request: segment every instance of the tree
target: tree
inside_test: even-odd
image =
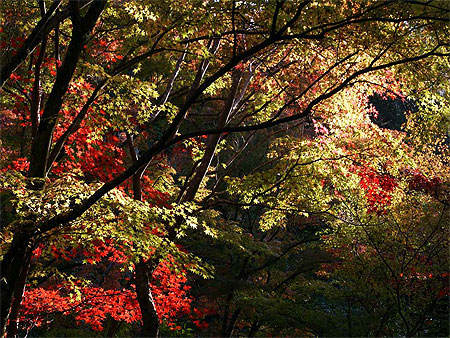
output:
[[[3,145],[6,155],[2,161],[5,169],[27,171],[27,178],[16,174],[6,175],[1,184],[7,196],[11,196],[9,223],[4,226],[1,269],[2,328],[16,320],[24,289],[34,252],[47,236],[55,236],[55,243],[62,243],[64,233],[73,237],[78,227],[88,225],[103,238],[109,223],[98,215],[126,215],[127,229],[115,221],[111,234],[119,237],[129,235],[129,265],[144,274],[153,272],[169,253],[181,262],[197,260],[177,249],[174,242],[197,226],[207,232],[211,231],[203,219],[214,214],[210,202],[218,197],[214,188],[208,196],[204,186],[208,172],[221,147],[229,142],[225,136],[281,128],[293,129],[294,125],[319,118],[322,112],[346,103],[346,99],[334,100],[345,92],[361,94],[373,85],[392,87],[396,84],[378,78],[395,79],[394,75],[403,75],[402,84],[420,89],[428,85],[431,77],[438,85],[448,75],[437,60],[448,55],[447,26],[448,6],[444,3],[406,1],[361,4],[357,1],[317,3],[313,1],[235,2],[222,3],[203,1],[154,3],[55,1],[3,3],[2,42],[5,51],[1,67],[2,105],[8,127]],[[273,171],[267,170],[259,192],[272,191]],[[262,217],[269,222],[283,218],[270,200],[270,211]],[[169,179],[155,190],[150,185],[160,177]],[[139,190],[148,197],[141,203],[129,201],[133,189],[135,200],[141,200]],[[144,328],[156,325],[154,311],[147,324],[144,314]],[[148,221],[162,232],[157,234],[148,234]],[[142,315],[148,308],[149,299],[140,303]],[[163,171],[151,178],[148,168]],[[428,71],[410,73],[412,65]],[[149,245],[159,243],[157,252],[151,252]],[[217,188],[227,173],[223,174],[213,185]],[[132,190],[127,188],[127,180],[133,178]],[[318,132],[327,127],[316,122]],[[295,201],[313,208],[308,201]],[[195,205],[206,212],[198,215]],[[25,18],[28,25],[16,25]],[[186,175],[183,184],[177,175]],[[95,246],[94,235],[88,245]],[[127,141],[131,156],[126,156]]]
[[[341,334],[351,336],[384,335],[445,335],[448,331],[445,306],[448,289],[448,168],[446,161],[449,149],[446,143],[447,131],[445,124],[425,132],[421,128],[428,129],[427,125],[418,126],[409,120],[403,133],[380,128],[370,121],[374,112],[368,104],[370,97],[365,100],[353,100],[353,106],[346,103],[347,110],[338,107],[326,111],[322,121],[316,127],[318,134],[314,141],[288,137],[277,140],[270,156],[276,156],[277,162],[271,169],[250,175],[232,182],[233,189],[241,205],[259,206],[266,209],[260,220],[262,226],[278,229],[280,222],[289,228],[298,215],[319,217],[325,226],[314,229],[322,237],[321,246],[331,256],[313,278],[306,274],[292,286],[287,298],[296,302],[287,302],[288,312],[273,304],[259,313],[269,312],[271,318],[282,313],[294,319],[299,327],[320,336],[336,335],[336,326]],[[442,121],[441,101],[437,98],[419,106],[408,118],[415,120],[426,114]],[[418,135],[426,135],[426,140],[433,139],[433,144],[426,146]],[[327,323],[328,311],[333,311],[333,324]],[[283,173],[275,183],[269,181],[278,173]],[[301,271],[303,263],[299,256],[297,265]],[[335,128],[325,130],[324,121]],[[342,119],[341,113],[347,114],[347,120]],[[287,331],[275,334],[296,334]],[[276,327],[280,328],[280,320],[276,320]],[[412,126],[416,136],[411,138]]]

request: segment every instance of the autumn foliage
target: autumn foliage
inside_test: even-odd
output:
[[[1,2],[0,173],[1,326],[4,337],[64,335],[149,336],[448,336],[450,180],[449,157],[450,98],[448,17],[450,3],[439,1],[260,1],[111,1],[24,0]]]

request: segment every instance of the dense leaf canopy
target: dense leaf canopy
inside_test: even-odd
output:
[[[1,149],[0,166],[1,230],[1,328],[4,336],[146,336],[448,336],[450,181],[450,42],[449,37],[450,1],[281,0],[225,1],[19,0],[1,2]]]

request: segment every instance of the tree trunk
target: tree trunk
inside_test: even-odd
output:
[[[261,325],[258,320],[254,320],[256,321],[253,321],[251,327],[250,326],[250,331],[248,337],[254,337],[261,326]]]
[[[6,324],[10,316],[13,304],[13,299],[16,291],[23,290],[25,285],[28,266],[32,252],[30,236],[20,229],[19,229],[14,236],[13,240],[10,247],[0,263],[0,279],[1,319],[2,337],[6,331]]]
[[[40,81],[41,66],[45,56],[47,41],[47,35],[42,40],[41,44],[41,48],[35,64],[34,75],[34,81],[32,93],[30,112],[31,118],[31,127],[32,143],[37,135],[38,128],[40,117],[41,95],[41,79]],[[45,2],[41,1],[40,0],[39,4],[41,12],[41,16],[44,17],[46,12],[45,6]]]
[[[135,265],[135,274],[136,290],[137,298],[141,311],[143,325],[140,333],[140,337],[157,337],[159,330],[159,320],[151,293],[150,286],[149,272],[147,267],[144,262],[141,261]]]
[[[18,331],[19,317],[19,312],[23,297],[25,289],[26,281],[31,261],[31,254],[27,258],[26,266],[22,271],[19,279],[16,284],[16,288],[14,292],[12,303],[8,319],[10,319],[6,329],[6,333],[8,337],[16,337]]]
[[[84,38],[93,28],[107,1],[96,1],[92,3],[84,17],[80,17],[79,8],[80,3],[75,1],[70,3],[73,27],[72,36],[65,59],[46,104],[42,122],[40,123],[30,158],[29,177],[44,177],[53,131],[62,102],[63,97],[73,76],[83,45]],[[14,294],[23,290],[26,282],[28,266],[32,253],[32,247],[33,229],[37,227],[31,220],[22,224],[15,233],[10,247],[0,263],[1,328],[4,336],[7,322],[13,312],[12,310]],[[55,1],[44,16],[46,19],[41,21],[43,26],[49,19],[49,13],[57,9],[60,1]],[[11,68],[2,69],[2,82],[4,76],[9,76],[7,72],[12,72],[19,63]],[[20,303],[14,306],[20,307]],[[18,296],[17,301],[22,298]]]
[[[106,1],[97,1],[93,2],[85,16],[81,17],[79,11],[79,3],[74,1],[69,3],[71,6],[72,28],[72,37],[68,47],[67,52],[62,65],[57,74],[54,85],[45,106],[43,114],[35,140],[33,143],[30,158],[30,163],[29,176],[34,177],[45,177],[47,170],[49,154],[51,146],[53,133],[63,101],[63,97],[67,90],[76,68],[84,43],[86,36],[93,28],[105,5]]]
[[[228,321],[228,315],[229,315],[228,311],[230,304],[232,297],[232,293],[230,298],[230,295],[227,300],[228,301],[229,300],[230,302],[227,303],[227,308],[225,312],[224,311],[224,316],[222,324],[222,329],[221,336],[224,337],[231,337],[233,333],[237,319],[241,311],[241,308],[237,308],[233,313],[230,319]]]
[[[159,319],[151,292],[150,284],[149,271],[148,267],[142,259],[135,265],[135,275],[136,293],[141,312],[143,325],[140,334],[141,337],[157,337],[159,329]],[[133,177],[133,191],[134,199],[138,200],[142,200],[142,190],[141,179],[146,167],[138,171]],[[135,162],[139,159],[138,158],[135,150],[132,136],[128,133],[127,138],[131,159]]]
[[[181,202],[193,201],[198,190],[210,166],[215,153],[216,148],[221,139],[221,134],[210,135],[208,139],[204,155],[192,178],[187,185],[185,192],[178,200]],[[221,128],[226,125],[236,103],[235,100],[241,77],[240,73],[236,72],[233,75],[233,82],[224,108],[219,118],[217,128]]]
[[[111,318],[111,321],[106,334],[106,337],[114,337],[122,322],[115,320]]]
[[[236,322],[239,315],[241,311],[241,308],[239,308],[235,310],[231,318],[227,329],[225,333],[225,337],[232,337]]]
[[[233,292],[229,292],[227,296],[226,302],[225,304],[223,316],[222,321],[222,325],[221,336],[225,337],[226,335],[228,324],[228,320],[230,307],[231,301],[233,297]]]
[[[44,39],[41,44],[41,50],[37,59],[35,66],[34,84],[33,85],[32,97],[30,113],[31,117],[31,124],[32,124],[31,128],[32,142],[36,138],[39,124],[40,116],[41,94],[41,86],[40,77],[41,65],[43,61],[45,53],[46,45],[46,39]]]

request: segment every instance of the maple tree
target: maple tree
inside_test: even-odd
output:
[[[15,337],[19,330],[52,329],[52,321],[79,323],[114,336],[122,322],[135,323],[134,334],[157,337],[159,330],[204,330],[214,335],[232,336],[236,329],[253,336],[259,329],[276,336],[291,328],[290,334],[302,335],[317,332],[318,322],[283,321],[272,314],[309,290],[308,280],[328,288],[328,277],[367,305],[380,294],[385,298],[375,307],[382,315],[377,333],[414,335],[423,330],[448,294],[445,249],[448,245],[444,225],[448,217],[448,143],[444,138],[448,103],[448,4],[437,1],[372,2],[350,1],[176,1],[172,2],[86,1],[34,1],[2,2],[1,46],[2,172],[1,316],[2,334]],[[383,129],[373,102],[398,98],[403,102],[413,96],[419,106],[405,117],[405,130]],[[368,293],[358,271],[359,267],[371,267],[372,293]],[[210,242],[218,247],[208,251]],[[419,311],[420,302],[428,305]]]

